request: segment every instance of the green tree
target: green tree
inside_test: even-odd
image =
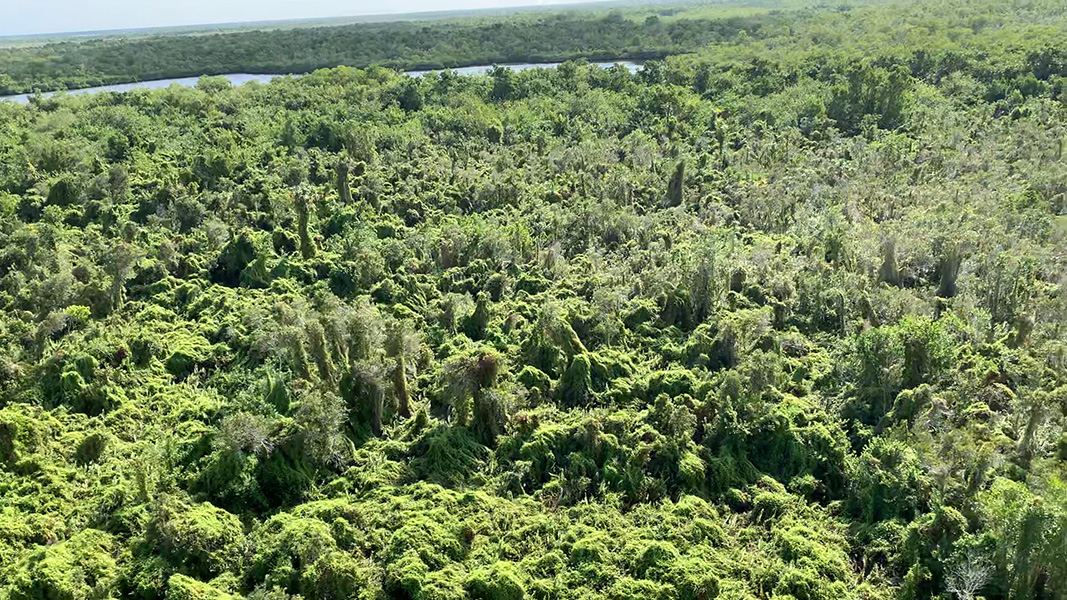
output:
[[[300,186],[293,194],[297,217],[298,233],[300,241],[300,252],[304,259],[311,259],[315,257],[317,251],[314,241],[311,237],[309,231],[309,223],[311,216],[313,202],[312,191],[306,186]]]
[[[420,337],[408,321],[394,321],[389,328],[385,346],[386,355],[394,361],[391,371],[394,390],[398,404],[398,415],[403,418],[411,417],[411,393],[409,383],[409,372],[414,372],[416,363],[413,359],[416,355],[421,345]]]

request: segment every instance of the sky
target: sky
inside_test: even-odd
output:
[[[590,0],[301,0],[0,0],[0,36],[89,31],[271,20],[332,17],[540,5],[571,4]]]

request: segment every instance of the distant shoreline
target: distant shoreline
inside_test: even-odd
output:
[[[566,10],[607,9],[634,5],[626,0],[588,0],[583,2],[550,4],[533,4],[522,6],[462,9],[447,11],[430,11],[385,13],[244,21],[137,27],[113,29],[0,35],[0,48],[17,46],[20,41],[39,41],[43,43],[82,40],[96,38],[155,36],[162,35],[188,35],[206,33],[223,33],[259,30],[287,29],[304,27],[333,26],[366,23],[383,23],[413,21],[428,21],[542,12],[557,12]],[[678,4],[686,4],[684,0]]]
[[[193,88],[202,77],[226,77],[234,86],[252,82],[267,83],[278,77],[302,76],[308,73],[269,73],[265,74],[235,73],[231,74],[193,76],[113,84],[68,90],[40,92],[41,97],[48,98],[60,93],[68,95],[87,95],[104,92],[124,93],[137,89],[164,89],[174,85]],[[549,62],[547,63],[517,63],[493,65],[472,65],[447,69],[408,70],[402,73],[414,77],[449,70],[454,71],[461,75],[478,75],[486,73],[496,66],[505,67],[517,71],[522,71],[537,68],[555,68],[563,62]],[[644,63],[621,59],[613,62],[592,62],[588,63],[604,68],[609,68],[615,65],[623,65],[632,72],[638,72]],[[0,96],[0,101],[12,102],[24,105],[38,93],[26,93]]]

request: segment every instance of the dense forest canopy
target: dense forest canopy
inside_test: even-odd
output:
[[[0,600],[58,599],[689,600],[992,599],[1067,599],[1067,10],[1060,3],[923,2],[783,11],[757,23],[677,21],[683,53],[650,62],[638,74],[571,61],[557,68],[464,77],[448,72],[411,79],[385,67],[332,69],[238,88],[211,76],[190,88],[33,99],[27,106],[0,103]],[[501,26],[517,49],[557,43],[536,19]],[[429,38],[454,36],[456,48],[480,48],[484,28],[421,24]],[[616,29],[567,29],[559,29],[621,54]],[[18,83],[33,51],[0,60]],[[664,24],[623,18],[611,25],[645,33]],[[241,37],[284,48],[298,33]],[[218,53],[246,70],[240,45]],[[183,56],[176,38],[151,43]],[[40,81],[71,81],[61,68]],[[157,59],[139,49],[135,67]]]

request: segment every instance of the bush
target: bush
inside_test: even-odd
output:
[[[754,496],[752,514],[757,521],[764,522],[777,519],[785,515],[794,504],[795,498],[790,494],[783,492],[760,492]]]
[[[559,381],[556,395],[563,407],[579,407],[588,405],[592,397],[592,385],[590,360],[588,354],[581,354],[574,357]]]
[[[632,570],[639,578],[646,579],[661,580],[666,579],[679,557],[679,553],[672,543],[659,541],[649,541],[638,544],[635,557],[632,563]]]
[[[336,550],[337,544],[328,525],[319,519],[282,513],[272,518],[256,530],[253,538],[256,550],[250,570],[252,580],[257,583],[265,581],[296,589],[300,584],[301,568],[315,564],[321,557]]]
[[[854,511],[868,522],[897,518],[909,521],[920,511],[926,508],[926,499],[929,488],[919,457],[913,449],[901,442],[876,438],[858,458],[850,461],[849,474],[854,486],[850,503]]]
[[[148,538],[174,566],[203,579],[207,579],[227,571],[239,570],[244,547],[244,531],[239,519],[235,516],[208,503],[190,504],[170,498],[157,506],[149,527]]]
[[[115,541],[111,535],[94,529],[86,529],[71,539],[32,551],[16,564],[5,587],[0,588],[10,600],[86,600],[107,597],[113,592],[118,569],[114,557]]]
[[[167,589],[166,600],[234,600],[236,597],[211,585],[180,574],[175,574],[170,577],[167,583]]]
[[[420,592],[429,572],[428,568],[415,550],[407,550],[400,558],[390,562],[387,566],[387,588],[395,593],[402,593],[411,598],[420,598]]]
[[[231,287],[238,287],[241,282],[241,274],[255,258],[256,252],[252,239],[247,232],[242,232],[228,243],[220,253],[210,271],[210,278],[212,282]]]
[[[445,564],[459,559],[462,552],[462,546],[456,532],[445,523],[430,518],[420,518],[406,523],[392,534],[385,550],[385,556],[390,560],[400,559],[409,551],[415,551],[423,562],[432,570],[441,569]]]
[[[712,600],[719,596],[719,581],[715,573],[715,567],[703,560],[691,558],[686,558],[676,562],[671,571],[670,578],[675,584],[678,600]]]
[[[467,580],[467,588],[470,592],[472,598],[476,600],[521,600],[525,595],[523,580],[513,563],[498,562],[491,566],[474,571]]]
[[[609,551],[603,535],[593,535],[587,537],[581,538],[572,545],[569,556],[571,564],[576,565],[601,563],[606,561],[609,555]]]
[[[526,365],[515,379],[531,391],[536,391],[542,395],[547,395],[551,388],[551,380],[548,375],[536,368]]]
[[[79,444],[75,453],[75,459],[76,463],[82,466],[98,461],[107,447],[108,439],[107,433],[95,432],[85,437]]]
[[[638,580],[627,578],[619,578],[607,591],[607,599],[612,600],[668,600],[671,596],[671,589],[669,585],[662,584],[647,580]]]
[[[817,573],[811,571],[790,567],[779,574],[777,583],[774,589],[775,596],[792,597],[798,600],[831,600],[849,597],[848,590],[844,582],[828,582]]]
[[[370,600],[380,597],[380,577],[376,568],[364,562],[359,561],[348,552],[334,551],[325,554],[309,566],[303,570],[300,587],[301,594],[309,600]]]

